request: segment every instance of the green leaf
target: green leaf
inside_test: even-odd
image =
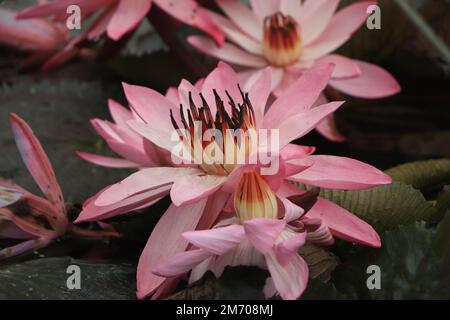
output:
[[[403,182],[412,186],[417,189],[424,189],[428,187],[450,182],[450,159],[438,159],[436,160],[430,160],[413,162],[400,165],[387,170],[386,173],[391,176],[394,180]]]
[[[129,265],[115,264],[101,264],[67,258],[47,258],[27,261],[22,263],[12,264],[2,264],[0,267],[0,299],[33,299],[46,300],[50,299],[61,300],[82,300],[86,299],[105,300],[114,300],[135,299],[135,267]],[[80,267],[81,273],[81,288],[69,290],[67,286],[67,279],[71,274],[66,273],[69,265],[76,265]]]
[[[421,192],[408,185],[401,182],[394,181],[392,184],[378,187],[367,190],[346,191],[327,189],[321,189],[320,196],[332,201],[342,207],[355,214],[373,226],[379,231],[388,229],[392,229],[399,225],[406,225],[416,221],[428,219],[435,211],[435,207],[426,200]],[[305,189],[310,189],[312,188],[301,184],[295,183],[298,186]]]

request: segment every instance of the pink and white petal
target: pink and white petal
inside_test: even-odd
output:
[[[244,71],[239,71],[237,74],[239,82],[242,88],[247,93],[250,88],[256,81],[260,77],[262,73],[265,68],[257,68],[259,69],[251,68],[245,68]]]
[[[281,123],[295,115],[310,109],[321,93],[327,85],[335,65],[329,64],[316,66],[307,71],[286,90],[284,92],[271,106],[264,117],[264,128],[279,128]]]
[[[326,117],[317,125],[316,130],[323,136],[331,141],[336,142],[343,142],[347,139],[338,131],[336,124],[334,114],[331,114]]]
[[[314,163],[309,168],[289,178],[291,180],[319,187],[332,189],[355,190],[367,189],[381,185],[389,184],[393,181],[389,176],[372,166],[354,159],[344,157],[320,155],[314,155],[301,159],[294,160],[290,162],[300,165]]]
[[[136,168],[140,166],[140,164],[134,162],[126,159],[116,158],[105,156],[98,155],[84,152],[76,152],[76,155],[84,160],[85,160],[96,165],[97,165],[110,168]]]
[[[294,144],[287,144],[281,151],[281,155],[284,160],[287,161],[291,160],[308,156],[314,153],[316,149],[315,147],[311,146],[306,146]]]
[[[334,63],[335,67],[331,76],[331,79],[351,78],[355,77],[360,76],[361,70],[357,62],[351,59],[341,55],[335,54],[331,54],[317,60],[315,64],[327,64]]]
[[[166,92],[165,97],[174,105],[179,105],[180,103],[179,97],[178,95],[178,91],[176,87],[169,87]],[[184,80],[183,78],[182,82]]]
[[[58,183],[52,166],[45,152],[36,136],[34,134],[32,130],[25,121],[15,114],[11,112],[9,119],[12,130],[14,134],[16,144],[23,160],[38,186],[50,202],[54,204],[58,210],[59,215],[65,217],[65,207],[63,195],[59,183]]]
[[[40,17],[52,17],[56,20],[61,21],[67,19],[67,10],[68,6],[73,5],[79,6],[84,17],[88,16],[92,12],[107,4],[111,0],[60,0],[58,1],[51,2],[33,6],[22,11],[17,15],[17,19],[24,19]]]
[[[259,69],[249,69],[238,73],[239,82],[242,88],[245,92],[249,91],[251,87],[260,77],[265,68]],[[284,69],[271,67],[272,71],[272,81],[271,90],[273,91],[280,83],[283,77],[284,73]]]
[[[277,259],[274,251],[271,251],[265,255],[267,266],[274,284],[282,299],[287,300],[294,300],[299,298],[306,288],[309,274],[306,262],[297,254],[292,257],[286,266],[282,266]]]
[[[152,190],[140,193],[113,204],[106,206],[98,206],[94,203],[99,196],[106,188],[93,197],[86,201],[81,212],[74,223],[77,223],[91,221],[96,221],[108,219],[112,217],[150,206],[169,194],[171,186],[167,185]]]
[[[87,38],[88,40],[95,41],[99,39],[106,31],[111,20],[115,13],[118,6],[118,2],[114,2],[108,6],[95,20],[86,32],[83,33],[82,36]]]
[[[189,204],[195,203],[199,200],[209,196],[219,190],[227,178],[224,176],[215,176],[211,175],[195,176],[184,176],[180,178],[175,180],[170,193],[172,202],[177,206],[183,206]]]
[[[295,195],[299,195],[305,193],[305,191],[296,186],[287,180],[285,180],[282,184],[277,192],[277,196],[282,197],[290,197]]]
[[[214,261],[215,257],[214,256],[204,260],[195,266],[192,270],[190,274],[188,284],[192,284],[201,279],[206,272],[211,269],[212,265]]]
[[[265,254],[274,247],[276,240],[284,229],[286,225],[286,220],[271,219],[261,218],[256,219],[248,220],[243,222],[244,229],[248,240],[250,241],[257,250],[263,254]]]
[[[263,121],[266,105],[271,92],[272,82],[272,68],[266,67],[259,77],[255,82],[250,88],[248,92],[250,101],[251,101],[253,108],[255,117],[256,127],[261,127]]]
[[[6,187],[2,186],[0,181],[0,208],[7,207],[15,203],[21,199],[26,195],[19,190]],[[1,225],[1,221],[0,219],[0,223]]]
[[[330,114],[337,110],[345,102],[341,101],[342,102],[337,101],[317,107],[305,112],[292,116],[279,125],[280,131],[280,148],[282,148],[291,142],[305,135],[315,128],[320,121]]]
[[[0,261],[23,254],[30,253],[36,251],[45,247],[55,239],[41,238],[36,239],[28,240],[20,243],[16,245],[0,250]]]
[[[224,32],[228,39],[246,51],[253,54],[259,55],[263,54],[262,44],[249,36],[239,29],[233,22],[219,14],[213,12],[209,12],[209,13],[213,20],[221,29]]]
[[[107,206],[118,202],[122,200],[142,192],[147,191],[171,184],[177,179],[186,175],[192,175],[192,176],[201,174],[200,170],[188,168],[158,167],[150,168],[143,169],[131,175],[120,182],[112,185],[102,193],[101,193],[94,203],[98,206]]]
[[[208,201],[206,205],[205,210],[208,214],[204,214],[201,218],[197,226],[197,230],[203,230],[210,229],[218,219],[221,223],[226,221],[220,216],[226,203],[230,196],[229,194],[221,190],[208,197]],[[218,227],[218,224],[215,226]]]
[[[215,263],[212,263],[210,269],[212,270],[216,277],[220,277],[224,270],[226,266],[255,266],[265,270],[267,268],[264,256],[260,252],[256,250],[249,240],[243,240],[237,247],[231,250],[227,253],[223,255],[217,257]]]
[[[206,54],[221,60],[227,61],[227,62],[246,67],[262,67],[267,65],[266,60],[261,56],[252,54],[245,51],[241,49],[236,46],[229,43],[225,43],[219,47],[213,41],[208,38],[201,36],[189,36],[187,41],[198,50]]]
[[[264,21],[265,18],[272,15],[281,10],[281,0],[268,0],[264,1],[256,0],[250,0],[251,6],[254,13],[258,16],[261,21]],[[296,2],[294,1],[289,1],[292,2]]]
[[[164,281],[166,278],[155,275],[152,271],[159,263],[173,256],[178,253],[186,250],[189,244],[181,235],[187,231],[195,230],[204,211],[208,199],[203,199],[195,204],[183,207],[176,207],[172,203],[154,228],[139,260],[137,271],[137,297],[142,300],[147,296],[153,294]]]
[[[334,244],[334,239],[328,227],[322,220],[318,219],[312,219],[305,217],[301,221],[304,225],[307,231],[306,239],[310,242],[323,246],[329,246]]]
[[[134,1],[124,0],[120,0],[114,14],[109,22],[107,29],[107,33],[110,38],[116,41],[118,41],[121,37],[135,28],[147,14],[151,7],[152,0],[144,0]]]
[[[194,0],[153,0],[159,7],[175,18],[206,33],[212,37],[218,45],[222,45],[224,43],[225,37],[221,30],[212,18],[210,12],[200,6]]]
[[[262,37],[262,22],[258,18],[255,13],[242,3],[238,0],[215,0],[218,5],[233,22],[244,32],[256,40],[261,41]]]
[[[336,14],[333,17],[327,27],[320,36],[313,42],[305,42],[305,46],[302,57],[305,60],[316,59],[335,50],[345,43],[358,28],[363,24],[366,19],[368,14],[367,11],[368,6],[375,3],[374,1],[363,1],[348,6],[341,10]]]
[[[124,92],[129,102],[131,107],[147,125],[151,126],[155,129],[167,133],[172,132],[173,128],[170,118],[170,109],[176,109],[174,105],[165,97],[155,90],[149,88],[123,83]]]
[[[191,270],[203,261],[207,259],[213,255],[213,254],[209,252],[202,249],[196,249],[177,253],[173,256],[163,261],[157,265],[151,270],[155,275],[163,277],[172,277],[176,276],[181,275]]]
[[[299,22],[300,22],[300,16],[302,8],[302,3],[301,1],[283,0],[279,0],[280,2],[280,11],[285,15],[289,15],[293,17]]]
[[[123,140],[117,132],[116,130],[116,126],[112,123],[108,121],[97,119],[91,119],[90,122],[96,131],[103,139],[108,141],[109,140],[113,141],[124,142]]]
[[[193,100],[195,105],[197,106],[201,106],[204,104],[203,103],[200,96],[200,91],[202,90],[197,89],[195,85],[191,84],[188,80],[182,79],[178,87],[177,94],[179,103],[176,105],[182,104],[187,109],[190,105],[189,98],[189,94],[191,94]]]
[[[166,298],[171,295],[176,288],[179,282],[182,280],[181,277],[174,277],[172,278],[168,278],[163,281],[160,286],[156,289],[152,295],[150,300],[160,300]]]
[[[370,99],[374,99],[388,97],[396,94],[401,91],[401,87],[393,76],[386,70],[376,65],[360,61],[357,62],[361,70],[361,74],[359,77],[348,79],[333,79],[330,81],[330,85],[339,91],[340,91],[355,97]]]
[[[315,0],[313,1],[309,0],[304,4],[302,9],[300,13],[300,28],[304,45],[307,46],[311,43],[318,39],[320,35],[324,32],[329,24],[336,10],[340,0]],[[317,4],[314,4],[314,9],[309,2],[317,2]]]
[[[243,226],[234,224],[228,226],[210,229],[211,230],[192,231],[183,233],[183,237],[189,241],[192,244],[201,249],[203,249],[213,254],[217,255],[221,255],[226,253],[230,250],[236,247],[242,240],[246,238],[246,236]]]
[[[136,149],[134,146],[124,142],[120,142],[112,140],[106,140],[106,142],[111,149],[111,150],[115,152],[119,155],[131,161],[139,164],[144,167],[151,167],[155,165],[155,164],[147,155],[144,151],[140,149]]]
[[[357,217],[345,209],[328,200],[319,197],[316,203],[305,216],[309,218],[316,218],[322,220],[326,226],[330,229],[333,235],[353,243],[366,245],[377,248],[381,247],[381,243],[380,238],[376,231],[367,223]]]
[[[276,245],[275,250],[275,254],[278,262],[283,266],[287,266],[291,260],[297,253],[298,249],[304,245],[307,239],[307,232],[302,232],[300,233],[290,234],[288,239],[285,240]],[[291,231],[286,233],[292,233]]]
[[[304,213],[304,210],[300,207],[283,197],[279,197],[280,200],[282,204],[282,210],[281,214],[282,214],[284,220],[288,223],[295,220],[299,219]]]

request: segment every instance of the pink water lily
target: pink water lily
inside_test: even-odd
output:
[[[212,227],[222,212],[232,212],[234,195],[244,177],[250,177],[255,188],[264,185],[264,190],[271,195],[269,201],[277,210],[271,212],[271,218],[278,218],[278,213],[289,211],[285,205],[278,204],[284,197],[305,193],[288,182],[292,180],[319,187],[355,190],[364,189],[392,182],[388,176],[371,166],[352,159],[332,156],[311,155],[316,148],[290,144],[295,140],[307,134],[325,117],[341,106],[344,102],[334,102],[311,108],[328,82],[333,70],[333,65],[327,64],[313,67],[265,111],[271,90],[272,70],[267,67],[246,93],[240,90],[237,75],[229,65],[221,62],[197,88],[184,79],[179,86],[177,94],[173,91],[166,97],[151,89],[124,84],[124,89],[132,111],[139,119],[128,120],[126,124],[143,138],[171,154],[172,165],[148,167],[138,171],[122,181],[106,188],[86,202],[77,221],[97,221],[150,205],[170,194],[172,203],[154,229],[140,258],[137,275],[138,297],[143,298],[150,295],[157,298],[165,295],[173,289],[179,278],[167,278],[156,275],[152,271],[160,262],[188,249],[189,242],[180,236],[183,232],[208,229]],[[245,143],[243,150],[246,159],[245,163],[231,162],[224,163],[212,159],[193,163],[175,162],[183,156],[173,151],[181,142],[173,139],[173,134],[184,128],[186,132],[195,134],[198,122],[202,128],[213,129],[223,134],[226,142],[234,145],[235,139],[228,139],[227,129],[239,130],[244,135],[252,130],[267,129],[278,137],[278,150],[268,147],[268,140],[256,140],[256,150],[247,149]],[[332,234],[354,242],[376,247],[380,245],[379,237],[371,227],[344,209],[324,199],[320,199],[306,216],[311,219],[319,219],[330,228]],[[208,157],[210,149],[236,160],[235,149],[229,149],[215,138],[204,144],[196,140],[181,139],[187,153],[182,155],[195,154],[196,147]],[[267,163],[252,163],[247,160],[254,154],[260,154],[269,150],[269,161],[280,164],[271,175],[261,175],[263,170],[267,169]],[[261,217],[266,217],[264,212],[260,212]]]
[[[24,63],[25,66],[42,63],[49,59],[60,50],[64,47],[68,40],[68,34],[67,29],[56,23],[49,22],[44,19],[32,19],[24,21],[16,20],[15,17],[17,13],[11,10],[0,8],[0,44],[21,51],[28,52],[31,54]]]
[[[329,85],[337,90],[352,96],[371,99],[390,96],[399,92],[400,87],[396,80],[385,70],[375,65],[332,53],[348,40],[351,36],[365,21],[368,15],[367,9],[377,1],[360,1],[346,7],[336,13],[340,0],[309,0],[303,1],[281,0],[269,0],[265,1],[251,0],[251,10],[238,0],[215,0],[227,17],[211,12],[214,21],[226,35],[229,41],[220,47],[204,36],[190,36],[187,41],[200,51],[224,61],[243,67],[239,75],[242,82],[253,83],[268,65],[272,70],[272,91],[278,95],[304,74],[305,70],[322,63],[332,63],[336,65],[330,80]],[[327,138],[338,141],[343,139],[335,129],[333,119],[330,115],[316,128]]]
[[[22,243],[0,250],[0,260],[27,253],[43,248],[60,236],[67,234],[84,237],[99,237],[120,236],[117,232],[110,230],[95,231],[82,229],[72,224],[67,218],[67,206],[64,202],[64,198],[51,164],[46,155],[41,145],[29,126],[15,114],[10,114],[10,122],[18,149],[28,169],[39,187],[46,197],[45,199],[32,194],[23,188],[8,181],[0,179],[0,238],[5,238],[23,240]]]
[[[68,17],[67,8],[72,5],[76,5],[80,7],[82,16],[85,19],[95,13],[101,12],[94,23],[94,27],[89,28],[86,32],[84,36],[91,40],[98,38],[100,35],[106,32],[109,38],[117,41],[126,34],[135,29],[146,16],[153,4],[153,3],[178,20],[201,30],[213,37],[217,43],[223,43],[223,34],[212,21],[207,11],[192,0],[59,0],[48,3],[40,4],[24,10],[16,16],[20,19],[42,17],[51,17],[56,21],[65,21]]]
[[[97,165],[112,168],[142,168],[168,166],[173,166],[170,154],[167,150],[159,147],[139,134],[135,132],[127,122],[131,120],[140,121],[144,123],[142,118],[132,109],[131,110],[126,108],[114,100],[110,99],[108,103],[109,110],[113,121],[97,119],[92,119],[91,124],[96,131],[105,141],[110,149],[119,155],[122,158],[111,157],[79,151],[77,154],[80,158]],[[178,90],[172,87],[167,90],[165,97],[173,103],[179,105]],[[124,84],[128,99],[133,102],[136,98],[134,96],[130,86]],[[195,84],[195,88],[200,89],[203,81],[199,81]]]

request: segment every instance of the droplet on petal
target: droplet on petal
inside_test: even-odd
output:
[[[301,44],[300,27],[296,20],[290,16],[286,16],[279,12],[278,12],[273,15],[266,17],[264,21],[264,33],[263,37],[264,41],[263,50],[265,58],[274,66],[281,67],[289,65],[297,61],[301,52]]]

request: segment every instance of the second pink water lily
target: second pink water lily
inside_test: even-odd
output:
[[[206,128],[214,128],[225,134],[226,128],[239,129],[247,133],[251,128],[273,130],[278,133],[279,150],[272,150],[271,159],[280,163],[273,175],[260,175],[263,164],[205,162],[190,164],[172,162],[170,166],[156,166],[142,169],[120,182],[104,189],[86,203],[77,221],[88,221],[105,219],[131,210],[148,206],[169,194],[173,202],[154,228],[140,259],[138,269],[138,297],[143,298],[149,295],[157,298],[165,295],[173,289],[180,278],[167,278],[159,276],[152,271],[160,262],[188,249],[190,243],[180,235],[185,231],[210,229],[224,211],[232,212],[234,194],[240,185],[240,181],[251,172],[258,172],[256,179],[274,192],[270,203],[281,201],[279,212],[286,212],[287,208],[282,204],[285,197],[305,192],[293,186],[289,181],[298,181],[308,185],[326,188],[349,189],[365,189],[391,182],[390,178],[376,168],[353,159],[331,156],[311,155],[315,149],[290,143],[310,132],[325,117],[341,106],[344,102],[334,102],[311,108],[328,82],[333,71],[333,65],[327,64],[312,68],[265,111],[271,90],[272,73],[270,68],[266,69],[246,93],[240,91],[237,74],[226,63],[219,63],[218,67],[207,76],[199,89],[185,80],[181,82],[176,95],[174,91],[166,97],[153,90],[139,86],[123,85],[135,119],[126,120],[126,125],[142,137],[172,155],[177,142],[172,138],[175,130],[183,127],[191,132],[196,121]],[[360,243],[376,247],[380,245],[379,237],[369,225],[344,209],[324,199],[320,199],[307,215],[311,219],[319,219],[335,235],[355,243]],[[266,143],[258,143],[257,153],[266,151]],[[207,150],[214,142],[199,145],[203,151]]]

